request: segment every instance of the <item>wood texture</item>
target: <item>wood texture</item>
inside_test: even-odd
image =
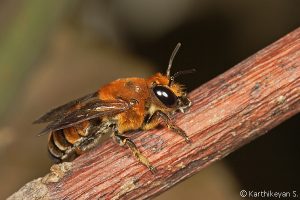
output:
[[[203,168],[227,155],[243,145],[264,134],[277,125],[300,111],[300,27],[294,31],[224,73],[198,88],[189,95],[194,104],[187,114],[180,114],[174,119],[179,126],[187,132],[193,143],[187,145],[182,138],[164,128],[130,135],[142,152],[159,171],[154,175],[142,165],[137,162],[128,149],[121,148],[110,139],[95,149],[80,157],[73,162],[52,166],[52,172],[43,178],[36,180],[46,186],[47,193],[43,193],[43,198],[62,199],[144,199],[156,196],[181,181],[196,173]]]

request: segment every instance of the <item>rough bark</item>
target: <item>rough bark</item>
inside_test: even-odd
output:
[[[51,173],[26,185],[9,198],[13,199],[21,195],[30,199],[46,198],[55,199],[136,199],[144,199],[156,196],[181,181],[193,175],[203,168],[227,155],[245,144],[266,133],[274,127],[300,111],[300,27],[294,31],[205,84],[196,89],[189,95],[194,104],[187,114],[180,114],[174,119],[179,126],[187,132],[193,143],[187,145],[182,138],[163,128],[131,135],[136,144],[142,152],[159,171],[154,175],[146,168],[137,162],[128,149],[121,148],[110,139],[98,147],[75,160],[74,162],[55,165],[51,168]],[[38,195],[37,190],[42,195]]]

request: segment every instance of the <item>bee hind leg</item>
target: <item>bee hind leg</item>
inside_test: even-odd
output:
[[[155,173],[157,171],[156,168],[152,166],[147,158],[141,154],[141,153],[136,146],[132,140],[125,136],[114,133],[113,135],[113,139],[121,146],[125,146],[129,147],[135,157],[153,173]]]
[[[100,140],[102,135],[100,134],[96,134],[96,135],[84,138],[85,139],[81,142],[80,143],[77,147],[79,151],[84,152],[85,152],[93,148],[99,144]]]
[[[98,145],[102,135],[100,134],[95,134],[95,135],[87,137],[83,137],[71,147],[65,151],[65,152],[61,159],[63,161],[71,161],[73,160],[80,155],[89,150],[93,148]]]

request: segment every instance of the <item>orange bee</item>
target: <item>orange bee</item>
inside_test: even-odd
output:
[[[191,141],[185,132],[170,120],[170,116],[179,111],[183,113],[191,106],[191,102],[187,97],[182,85],[174,82],[174,79],[179,75],[193,72],[193,70],[180,71],[171,76],[170,71],[173,60],[181,44],[178,43],[170,58],[167,70],[166,75],[158,73],[146,79],[142,78],[126,78],[113,81],[102,87],[96,92],[85,96],[58,107],[50,111],[35,121],[34,123],[42,123],[49,122],[48,126],[40,132],[40,134],[50,132],[48,143],[48,150],[50,155],[56,163],[66,161],[71,161],[86,151],[96,146],[99,142],[101,136],[106,133],[110,133],[112,137],[119,145],[129,147],[136,158],[153,172],[156,170],[150,163],[147,158],[142,155],[132,140],[122,134],[129,131],[146,130],[156,128],[161,121],[171,130],[183,137],[187,143]]]

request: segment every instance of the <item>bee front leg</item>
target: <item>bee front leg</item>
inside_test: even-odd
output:
[[[184,130],[183,130],[179,127],[172,123],[172,122],[168,115],[163,112],[159,110],[158,110],[153,113],[153,114],[147,121],[145,126],[147,127],[147,124],[151,124],[153,122],[158,121],[158,119],[162,119],[164,123],[165,123],[168,128],[169,129],[183,137],[187,143],[190,143],[191,141],[187,135]]]
[[[155,173],[157,171],[155,167],[152,166],[147,158],[141,154],[141,153],[136,146],[133,141],[129,139],[129,138],[122,135],[120,135],[116,133],[114,133],[113,136],[114,140],[121,146],[125,146],[129,147],[135,157],[153,173]]]

